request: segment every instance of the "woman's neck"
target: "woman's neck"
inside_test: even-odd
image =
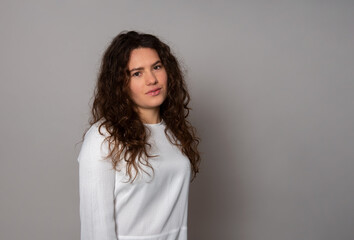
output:
[[[160,113],[159,109],[139,109],[138,113],[140,118],[143,123],[149,124],[153,124],[160,123],[161,121]]]

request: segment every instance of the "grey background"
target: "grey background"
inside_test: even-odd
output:
[[[90,99],[102,53],[114,36],[123,30],[136,30],[156,34],[170,45],[185,67],[193,108],[191,121],[197,128],[202,139],[200,147],[203,161],[199,175],[191,185],[189,212],[189,238],[193,240],[235,239],[240,240],[311,240],[354,239],[354,83],[353,79],[354,1],[64,1],[19,1],[1,0],[0,5],[0,79],[1,134],[0,157],[0,239],[79,239],[78,155],[81,137],[87,125]]]

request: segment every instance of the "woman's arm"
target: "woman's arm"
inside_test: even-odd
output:
[[[79,176],[80,198],[80,210],[81,232],[81,240],[117,240],[114,210],[114,198],[115,176],[115,171],[112,167],[111,161],[103,160],[104,154],[107,154],[105,146],[105,142],[103,145],[104,136],[100,135],[96,126],[92,126],[86,134],[78,159],[79,163]]]

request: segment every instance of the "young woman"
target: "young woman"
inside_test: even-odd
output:
[[[190,110],[188,104],[190,99],[179,64],[167,45],[154,36],[131,31],[121,33],[115,37],[104,54],[94,96],[90,126],[86,132],[79,156],[81,240],[141,239],[148,240],[187,240],[187,216],[189,185],[198,171],[200,157],[197,147],[199,141],[193,128],[186,118]]]

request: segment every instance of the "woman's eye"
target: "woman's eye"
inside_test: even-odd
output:
[[[141,75],[140,72],[136,72],[132,74],[132,76],[137,77]]]
[[[158,70],[162,68],[162,66],[161,65],[157,65],[153,67],[155,68],[153,69]]]

